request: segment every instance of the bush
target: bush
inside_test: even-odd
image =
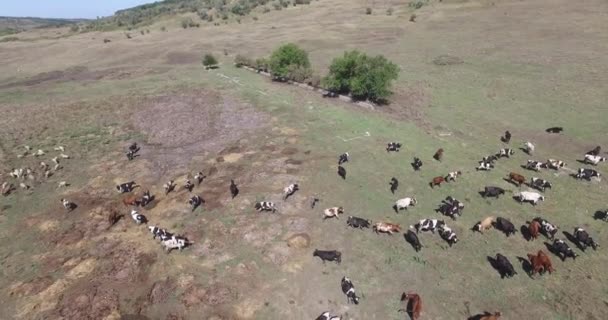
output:
[[[302,72],[301,70],[295,71],[299,67],[306,69],[310,69],[310,64],[307,52],[295,45],[290,43],[282,46],[273,52],[270,59],[270,68],[273,75],[284,77],[289,77],[290,72]]]
[[[415,9],[419,9],[425,5],[427,5],[429,1],[427,0],[414,0],[409,2],[408,6],[413,8]]]
[[[140,30],[141,35],[145,35],[145,31],[144,30]]]
[[[268,59],[264,58],[259,58],[255,60],[255,68],[260,71],[264,71],[267,72],[269,68],[269,63]]]
[[[217,65],[218,63],[217,59],[211,54],[205,54],[202,60],[202,64],[206,67]]]
[[[306,4],[306,5],[310,4],[311,0],[295,0],[295,2],[294,3],[298,5]]]
[[[325,85],[331,90],[341,93],[350,93],[355,99],[368,99],[375,102],[382,102],[391,94],[390,87],[392,81],[397,79],[399,71],[399,67],[382,56],[370,57],[355,50],[350,52],[345,52],[343,57],[333,59],[330,67],[329,74],[324,80]]]
[[[305,82],[312,77],[312,71],[310,67],[291,65],[288,68],[287,74],[287,78],[297,82]]]
[[[273,3],[273,5],[274,9],[278,11],[281,10],[282,10],[283,6],[282,7],[281,3],[276,2],[278,3]]]
[[[18,37],[10,36],[11,37],[7,37],[0,39],[0,42],[11,42],[18,41],[19,39]]]
[[[321,81],[322,83],[321,77],[317,75],[312,75],[309,80],[308,83],[310,85],[317,88],[321,86]]]
[[[182,19],[181,24],[182,28],[186,29],[194,22],[189,18],[185,18],[187,19]]]
[[[79,25],[75,24],[71,26],[70,29],[71,32],[78,32],[80,29]]]
[[[365,12],[367,15],[371,15],[372,13],[372,8],[368,7]]]
[[[389,16],[390,16],[392,15],[394,11],[392,7],[389,7],[387,10],[386,14]]]
[[[236,67],[249,66],[254,66],[254,62],[250,59],[242,55],[238,54],[235,58],[235,63]]]
[[[159,29],[163,32],[166,32],[167,30],[165,26],[163,26]]]

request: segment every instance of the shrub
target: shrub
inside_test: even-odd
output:
[[[372,13],[372,8],[368,7],[367,7],[365,12],[367,15],[371,15]]]
[[[390,87],[392,81],[397,79],[399,71],[398,66],[391,62],[381,55],[374,57],[370,57],[355,50],[350,52],[345,52],[343,57],[335,58],[330,67],[329,74],[324,80],[325,85],[331,90],[341,93],[351,93],[354,98],[359,99],[367,99],[377,102],[382,102],[391,94]]]
[[[125,33],[125,35],[127,39],[131,39],[131,37],[130,33]]]
[[[217,59],[211,54],[205,54],[202,60],[202,64],[206,67],[217,65],[218,63]]]
[[[254,64],[252,60],[242,55],[238,54],[235,58],[235,63],[236,67],[249,66],[254,66]]]
[[[186,29],[186,28],[190,27],[189,26],[192,22],[193,21],[189,18],[185,18],[187,19],[182,19],[181,24],[182,28]]]
[[[165,26],[163,26],[159,29],[163,32],[166,32],[167,30]]]
[[[388,16],[391,16],[393,14],[394,10],[392,7],[390,7],[386,10],[388,11],[386,12]]]
[[[149,34],[150,32],[150,30],[148,29],[146,29],[146,33]]]
[[[198,11],[198,15],[201,20],[207,20],[209,16],[207,12],[208,11]]]
[[[410,17],[409,21],[412,22],[416,22],[416,18],[417,18],[416,14],[412,14]]]
[[[71,26],[70,29],[71,32],[78,32],[80,29],[79,25],[75,24]]]
[[[263,9],[263,13],[267,13],[271,11],[271,9],[265,6]]]
[[[425,5],[429,4],[428,3],[428,0],[414,0],[409,2],[408,6],[413,8],[415,9],[419,9]]]
[[[10,36],[11,37],[7,37],[0,39],[0,42],[11,42],[18,41],[19,39],[18,37]]]
[[[312,71],[310,67],[291,65],[289,67],[288,65],[287,78],[288,78],[294,81],[299,82],[305,82],[312,77]]]
[[[309,78],[308,83],[308,84],[312,86],[317,88],[320,87],[321,83],[321,77],[317,75],[313,75]]]
[[[258,17],[257,16],[253,16],[252,18],[254,21],[258,21]]]
[[[295,0],[295,2],[294,3],[299,5],[306,4],[306,5],[310,4],[311,0]]]
[[[278,11],[281,10],[282,10],[283,6],[282,7],[281,3],[277,2],[278,3],[273,3],[273,5],[274,9]]]
[[[269,68],[269,63],[268,59],[264,58],[259,58],[255,60],[255,68],[261,71],[263,71],[267,72]]]
[[[310,64],[307,52],[297,46],[297,45],[290,43],[280,47],[273,52],[270,59],[270,68],[272,73],[277,76],[288,77],[290,72],[296,72],[296,67],[301,67],[305,69],[310,69]]]
[[[141,35],[145,35],[145,31],[144,30],[140,30]]]

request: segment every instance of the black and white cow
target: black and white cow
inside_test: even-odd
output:
[[[174,190],[176,186],[176,183],[175,185],[174,180],[171,180],[169,181],[163,185],[163,187],[165,191],[165,195]]]
[[[265,211],[270,211],[274,213],[276,212],[276,208],[274,203],[272,202],[263,201],[255,204],[255,209],[260,212]]]
[[[129,150],[129,151],[126,152],[126,156],[129,161],[133,160],[135,157],[135,152]]]
[[[133,181],[125,183],[124,183],[117,185],[116,186],[117,191],[120,193],[127,193],[132,191],[138,185]]]
[[[194,187],[194,185],[188,178],[185,183],[184,188],[190,192],[192,192],[192,191]]]
[[[428,231],[434,233],[436,229],[443,227],[446,223],[442,220],[434,219],[423,219],[419,221],[419,222],[412,226],[410,226],[410,228],[415,229],[417,234],[421,231],[425,232]]]
[[[165,241],[169,239],[174,235],[165,229],[160,228],[155,226],[148,226],[149,231],[153,234],[153,239],[155,239],[158,237],[161,241]]]
[[[203,173],[199,171],[194,176],[194,180],[198,181],[197,182],[197,186],[198,184],[199,186],[206,177]]]
[[[488,155],[490,156],[483,157],[481,161],[479,161],[480,164],[484,162],[494,164],[494,162],[498,160],[498,156],[494,154],[492,155]]]
[[[584,162],[589,164],[596,165],[600,163],[598,162],[605,162],[607,158],[603,157],[597,156],[596,155],[586,154],[584,157]]]
[[[315,249],[313,253],[313,257],[319,257],[322,261],[324,264],[326,261],[330,261],[330,262],[334,261],[338,264],[342,263],[341,262],[341,252],[336,250],[321,250]]]
[[[546,180],[540,178],[534,177],[532,177],[530,183],[530,187],[534,188],[540,191],[545,192],[545,189],[550,188],[552,188],[552,184]]]
[[[284,200],[288,200],[286,199],[295,193],[295,192],[299,190],[299,185],[297,184],[290,184],[289,186],[285,187],[283,191],[284,195]]]
[[[75,209],[76,208],[76,204],[66,199],[62,199],[64,198],[60,199],[60,200],[63,206],[67,211],[71,211]]]
[[[449,172],[444,179],[445,179],[446,182],[453,181],[455,181],[457,177],[462,175],[462,172],[460,171],[451,171],[453,172]]]
[[[389,152],[393,151],[398,152],[399,152],[400,148],[401,148],[402,144],[397,142],[389,142],[387,145],[386,151]]]
[[[563,127],[550,127],[552,128],[547,128],[546,131],[548,133],[560,133],[564,130]]]
[[[464,208],[464,204],[461,202],[450,196],[449,196],[444,200],[443,200],[438,209],[434,211],[439,212],[444,215],[448,216],[455,220],[457,216],[458,217],[462,215],[462,211]]]
[[[410,244],[412,245],[416,252],[418,252],[421,250],[422,246],[417,235],[412,230],[408,230],[404,235],[405,240]]]
[[[555,235],[558,231],[558,228],[554,225],[550,223],[546,220],[542,218],[538,217],[537,217],[532,220],[539,222],[541,226],[541,232],[550,239],[553,239]]]
[[[191,206],[192,210],[193,211],[194,211],[201,205],[205,203],[205,202],[200,196],[196,195],[195,195],[188,200],[188,204]]]
[[[349,303],[353,302],[351,303],[358,304],[359,302],[359,297],[357,297],[355,290],[355,288],[352,282],[349,278],[345,277],[343,277],[341,281],[341,287],[343,292],[347,297],[348,304]]]
[[[349,154],[347,151],[339,156],[338,165],[342,165],[344,163],[349,161]]]
[[[513,266],[507,257],[499,253],[497,253],[495,258],[494,261],[493,266],[497,269],[501,276],[501,278],[509,278],[517,274],[514,269]]]
[[[541,166],[541,167],[555,170],[559,170],[560,168],[564,168],[566,165],[567,164],[563,161],[555,159],[548,159],[547,162],[542,165]]]
[[[441,225],[438,229],[440,237],[446,241],[449,245],[450,247],[454,244],[458,242],[458,239],[456,233],[450,228],[447,225],[443,224],[445,225]]]
[[[145,216],[141,214],[139,214],[136,210],[132,210],[130,214],[131,214],[132,219],[138,224],[147,223],[147,220]]]
[[[324,312],[315,319],[316,320],[330,320],[330,313],[331,312],[327,311],[325,312]]]
[[[577,171],[576,178],[578,179],[582,179],[589,180],[594,177],[600,178],[601,174],[597,171],[593,169],[583,168],[579,168],[578,173]]]
[[[514,155],[514,150],[510,148],[503,148],[499,150],[499,152],[495,155],[500,158],[501,157],[505,157],[509,158],[512,155]]]
[[[186,238],[181,236],[175,236],[175,235],[168,239],[161,242],[161,243],[165,248],[167,252],[169,252],[174,249],[178,249],[180,251],[187,246],[193,243]]]
[[[144,193],[140,202],[140,205],[143,207],[150,203],[153,199],[153,196],[151,195],[149,190],[146,190]]]
[[[397,189],[399,185],[399,184],[398,180],[394,177],[392,177],[390,183],[389,181],[390,189],[391,193],[394,194]]]
[[[510,236],[509,235],[517,233],[515,227],[513,223],[507,219],[502,217],[497,217],[495,222],[494,223],[494,227],[499,230],[503,232],[508,238]]]
[[[494,165],[492,163],[483,161],[478,165],[480,166],[476,167],[476,171],[489,171],[494,168]]]
[[[414,169],[414,170],[418,171],[422,167],[423,163],[418,157],[414,157],[413,162],[411,164]]]
[[[533,160],[527,160],[527,162],[525,166],[526,169],[536,171],[538,172],[544,165],[542,162]]]
[[[133,142],[130,146],[129,144],[128,151],[134,152],[135,153],[139,151],[140,149],[137,143],[135,142]]]
[[[569,257],[575,260],[578,255],[570,248],[566,242],[560,239],[555,239],[552,245],[552,250],[555,254],[559,256],[562,261],[566,261],[564,260]]]
[[[371,221],[357,217],[351,216],[350,215],[347,219],[347,225],[351,227],[361,229],[366,228],[370,228],[371,224]]]
[[[596,243],[592,237],[590,237],[588,233],[583,228],[579,227],[578,227],[574,229],[574,233],[573,235],[582,250],[585,251],[588,246],[591,246],[595,251],[599,246],[600,245]]]
[[[504,195],[505,194],[505,190],[499,187],[491,186],[486,186],[484,189],[483,193],[482,191],[482,196],[483,198],[492,197],[499,198],[500,195]]]

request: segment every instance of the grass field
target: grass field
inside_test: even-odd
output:
[[[60,143],[72,157],[52,178],[32,180],[30,192],[20,190],[0,200],[0,277],[1,319],[118,319],[138,315],[146,319],[313,319],[327,309],[348,319],[402,319],[400,293],[413,290],[423,297],[423,319],[461,319],[485,311],[501,311],[505,319],[602,319],[608,307],[608,283],[603,277],[608,239],[605,222],[592,219],[597,210],[606,210],[606,181],[577,182],[568,170],[586,166],[577,162],[588,149],[608,145],[606,114],[608,39],[602,28],[608,8],[601,0],[578,4],[567,1],[442,1],[416,10],[417,23],[407,22],[413,9],[394,1],[374,4],[374,15],[364,15],[368,1],[323,0],[258,16],[260,20],[183,30],[175,28],[127,40],[121,32],[85,34],[46,40],[43,29],[20,34],[28,42],[0,43],[0,104],[0,137],[1,183],[11,168],[36,165],[41,159],[16,157],[26,144],[49,152]],[[254,73],[231,66],[235,54],[262,56],[288,40],[309,50],[314,67],[319,74],[342,51],[355,48],[374,54],[382,53],[402,67],[391,104],[372,111],[319,96],[300,88],[273,83]],[[527,242],[520,233],[508,238],[494,229],[483,234],[469,230],[478,220],[490,215],[509,218],[518,227],[540,215],[566,231],[582,225],[603,247],[583,253],[570,244],[581,257],[563,262],[551,255],[556,273],[530,279],[516,258],[544,248],[543,239]],[[451,249],[437,234],[419,234],[424,249],[416,254],[400,234],[389,236],[345,227],[349,215],[408,226],[424,218],[441,218],[434,210],[448,194],[466,203],[464,215],[456,221],[444,218],[460,239]],[[144,227],[137,227],[128,216],[110,227],[104,217],[113,210],[128,214],[112,185],[133,179],[158,197],[150,208],[140,210],[155,224],[186,235],[196,243],[181,253],[165,254]],[[554,185],[540,205],[518,204],[509,194],[497,200],[483,200],[478,191],[493,184],[517,193],[518,188],[502,179],[510,172],[549,179]],[[209,176],[195,191],[208,201],[202,209],[190,214],[185,190],[164,196],[161,185],[171,178],[182,184],[187,174],[201,170]],[[505,146],[498,138],[507,129],[514,133],[510,147],[518,148],[529,139],[538,148],[532,157],[518,150],[510,159],[500,159],[492,172],[475,172],[477,161]],[[533,173],[519,167],[528,159],[545,160],[551,157],[566,161],[567,170]],[[519,275],[503,281],[486,259],[500,252],[510,259]],[[348,305],[338,283],[345,274],[351,278],[362,298],[358,306]],[[342,250],[343,264],[323,264],[311,255],[314,248]],[[464,174],[457,182],[430,189],[430,179],[459,169]],[[219,70],[204,71],[199,62],[204,52],[214,52],[223,62]],[[420,204],[396,215],[391,207],[396,199],[414,195]],[[279,215],[256,214],[252,204],[264,200],[278,202]],[[313,240],[307,249],[288,247],[285,240],[297,233],[307,233]],[[128,163],[122,153],[129,141],[142,144],[142,156]],[[337,155],[349,151],[346,182],[336,175]],[[346,213],[337,220],[322,220],[322,208],[344,206]],[[281,199],[282,188],[297,181],[302,189],[287,201]],[[461,64],[438,66],[432,60],[446,54],[463,59]],[[66,196],[80,205],[73,213],[65,214],[58,200]],[[227,187],[231,178],[237,181],[242,193],[231,201]],[[383,150],[389,141],[399,141],[405,146],[396,154]],[[399,178],[399,190],[392,196],[388,184],[391,177]],[[565,133],[551,136],[543,129],[563,125]],[[418,173],[409,164],[416,155],[425,163]],[[442,163],[430,158],[439,147],[446,150]],[[313,211],[308,203],[313,195],[322,199]],[[68,190],[55,187],[63,179],[72,183]],[[392,16],[384,15],[388,6],[396,9]],[[607,175],[604,162],[596,168]]]

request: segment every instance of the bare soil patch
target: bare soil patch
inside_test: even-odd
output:
[[[187,64],[191,64],[199,62],[201,58],[200,56],[196,54],[191,52],[181,51],[172,51],[174,52],[169,52],[166,57],[166,60],[167,64],[176,65]]]

